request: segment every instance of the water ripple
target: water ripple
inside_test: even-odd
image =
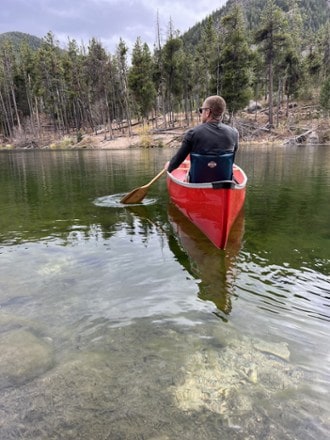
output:
[[[330,289],[329,278],[325,275],[309,268],[303,267],[297,269],[284,265],[267,265],[267,260],[259,257],[246,254],[241,264],[241,272],[244,283],[239,288],[244,292],[254,296],[260,308],[265,308],[274,313],[280,313],[280,310],[294,310],[306,316],[324,321],[330,321]]]
[[[93,201],[94,205],[101,207],[114,208],[123,208],[129,206],[151,205],[155,204],[156,203],[156,199],[154,198],[150,198],[146,197],[143,201],[144,202],[133,204],[125,204],[120,202],[120,201],[126,193],[119,193],[117,194],[110,195],[99,197],[97,198]]]

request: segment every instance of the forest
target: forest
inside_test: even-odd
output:
[[[252,102],[265,102],[267,106],[267,128],[271,130],[278,123],[277,112],[280,105],[286,113],[295,100],[312,101],[322,117],[330,117],[330,2],[326,0],[229,0],[224,6],[182,35],[169,23],[165,41],[161,38],[158,18],[156,42],[152,49],[138,37],[130,54],[126,43],[121,39],[114,53],[109,53],[95,37],[90,40],[87,47],[78,45],[75,40],[69,39],[64,50],[51,31],[42,39],[14,32],[0,35],[0,145],[24,146],[32,142],[40,146],[51,136],[58,137],[73,133],[79,143],[84,133],[95,132],[101,127],[105,130],[109,139],[115,138],[117,130],[123,129],[130,137],[134,123],[146,124],[155,130],[174,126],[178,114],[181,114],[185,125],[191,125],[195,111],[207,95],[221,94],[227,102],[227,122],[235,125],[238,114]]]

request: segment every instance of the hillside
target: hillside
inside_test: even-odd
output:
[[[297,4],[302,16],[304,29],[310,32],[315,32],[321,28],[326,22],[330,21],[330,0],[300,0]],[[197,44],[200,38],[202,29],[210,17],[214,23],[218,23],[228,12],[237,1],[238,0],[228,0],[226,4],[201,22],[197,23],[182,36],[184,41],[187,46]],[[266,5],[266,0],[239,0],[243,8],[248,31],[252,32],[258,25],[260,21],[260,17]],[[289,0],[275,0],[276,5],[286,12],[290,11],[290,6],[293,2]]]
[[[330,19],[330,0],[300,0],[297,4],[298,8],[299,8],[303,18],[304,29],[315,32]],[[247,22],[250,29],[254,29],[259,23],[261,11],[262,11],[266,4],[265,0],[243,0],[244,8],[245,9]],[[288,12],[292,9],[293,1],[283,0],[276,0],[275,2],[283,11]],[[233,4],[235,0],[229,0],[227,4],[228,6]]]
[[[14,48],[18,49],[23,42],[27,42],[30,47],[35,50],[36,50],[40,47],[42,43],[42,39],[32,35],[20,32],[8,32],[0,34],[0,47],[7,41],[11,42],[13,44]]]

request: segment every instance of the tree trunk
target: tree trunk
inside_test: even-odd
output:
[[[273,127],[273,62],[274,61],[270,60],[269,65],[269,70],[268,74],[269,80],[269,86],[268,90],[269,98],[269,124],[272,129]]]
[[[5,118],[5,123],[7,134],[8,137],[11,138],[13,137],[12,129],[9,118],[8,114],[3,97],[3,96],[0,90],[0,98],[3,111]]]

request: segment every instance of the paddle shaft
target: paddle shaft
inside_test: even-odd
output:
[[[161,177],[166,171],[166,169],[164,169],[158,173],[150,182],[140,188],[147,188],[149,187]]]

